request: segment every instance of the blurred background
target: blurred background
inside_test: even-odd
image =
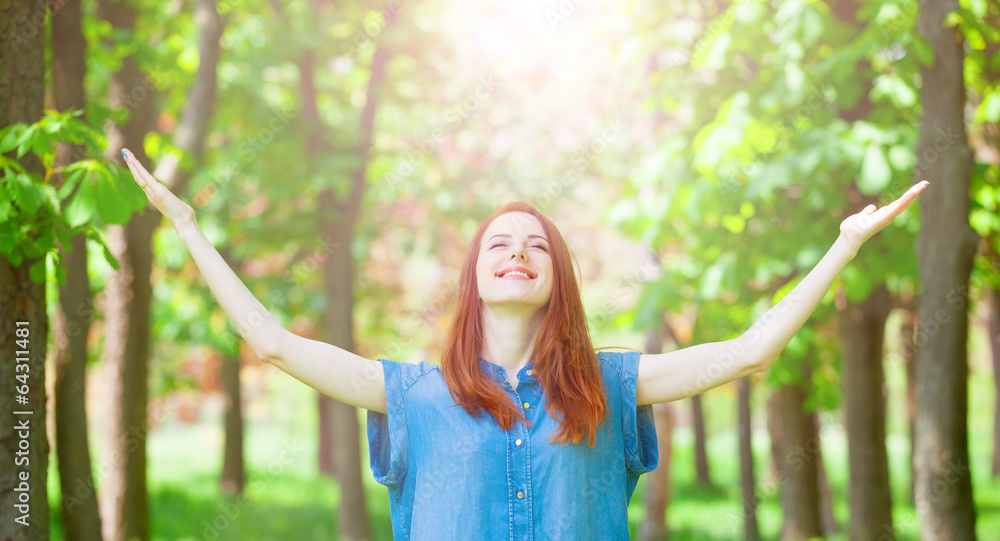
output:
[[[641,478],[629,508],[632,539],[1000,539],[1000,182],[1000,3],[996,0],[927,1],[807,0],[510,0],[503,2],[269,0],[29,0],[3,3],[0,77],[0,327],[2,424],[0,538],[85,540],[392,539],[388,494],[371,476],[364,410],[333,401],[257,358],[212,295],[183,243],[130,177],[118,151],[125,146],[163,183],[195,209],[202,229],[240,278],[287,330],[374,358],[437,364],[453,308],[460,265],[476,227],[495,207],[516,198],[531,203],[558,225],[576,258],[594,346],[621,346],[652,353],[737,337],[796,285],[834,243],[842,220],[871,203],[885,205],[923,178],[932,182],[913,205],[863,247],[770,370],[682,401],[656,405],[660,466]],[[13,425],[27,418],[33,429],[21,435]],[[14,461],[27,446],[31,464]]]

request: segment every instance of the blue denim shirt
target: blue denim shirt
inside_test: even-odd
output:
[[[519,371],[517,389],[511,389],[504,367],[479,358],[480,367],[501,385],[535,428],[516,422],[505,432],[485,410],[472,417],[453,401],[439,368],[424,362],[413,364],[381,359],[384,370],[388,414],[367,410],[367,429],[372,473],[378,482],[388,487],[394,540],[434,540],[629,540],[627,508],[640,474],[654,470],[659,456],[651,405],[636,406],[636,386],[639,352],[597,352],[608,406],[608,415],[597,431],[596,447],[588,447],[586,440],[561,446],[546,441],[558,428],[558,421],[548,415],[543,404],[544,393],[531,370],[533,361]]]

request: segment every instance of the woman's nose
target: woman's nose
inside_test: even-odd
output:
[[[515,248],[515,249],[511,254],[511,259],[517,258],[519,255],[521,259],[525,259],[524,252],[525,252],[524,248]]]

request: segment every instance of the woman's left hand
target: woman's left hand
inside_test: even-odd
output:
[[[859,248],[862,244],[886,226],[909,205],[924,188],[929,184],[928,180],[923,180],[913,186],[899,198],[886,206],[878,208],[873,204],[866,207],[860,212],[850,216],[843,221],[840,226],[841,236]]]

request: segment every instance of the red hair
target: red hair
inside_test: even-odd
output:
[[[541,223],[549,242],[553,271],[553,282],[551,296],[532,351],[533,370],[538,381],[545,391],[545,409],[560,425],[560,430],[549,439],[549,443],[564,442],[579,443],[586,434],[589,447],[596,446],[596,429],[606,416],[607,401],[602,382],[598,358],[593,347],[581,299],[580,290],[571,265],[571,253],[556,226],[531,205],[522,201],[514,201],[500,207],[482,223],[471,242],[461,271],[455,313],[449,328],[442,356],[442,372],[453,399],[471,415],[478,413],[480,408],[490,413],[505,431],[517,420],[532,427],[518,407],[495,381],[480,370],[478,359],[482,349],[484,332],[476,270],[481,241],[487,227],[499,215],[510,212],[524,212],[535,216]]]

